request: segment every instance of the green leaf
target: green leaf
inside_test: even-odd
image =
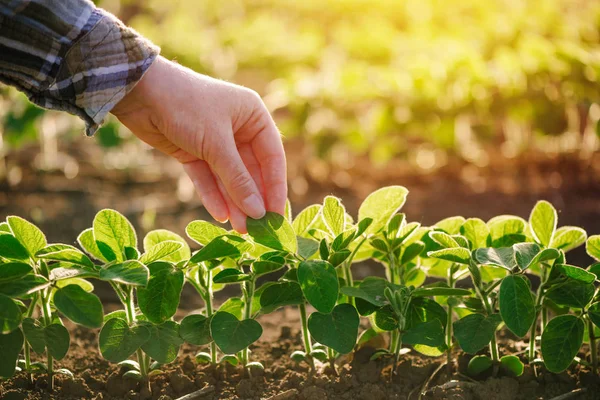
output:
[[[213,277],[213,282],[218,284],[237,283],[251,280],[251,275],[246,274],[239,270],[234,268],[226,268],[221,271]]]
[[[210,319],[200,314],[187,315],[181,322],[180,329],[180,336],[187,342],[193,345],[205,345],[212,342],[212,338],[210,332]]]
[[[137,289],[138,303],[141,310],[148,320],[156,324],[160,324],[173,316],[177,310],[179,303],[184,281],[184,276],[182,271],[177,269],[170,264],[165,262],[155,262],[147,266],[150,272],[150,278],[146,287]]]
[[[311,315],[308,320],[308,327],[311,334],[316,341],[342,354],[350,353],[353,349],[356,343],[360,319],[356,309],[350,304],[341,304],[334,307],[330,314],[325,314],[320,312],[316,312]]]
[[[78,249],[70,245],[58,244],[52,244],[41,249],[36,253],[36,257],[42,259],[54,261],[62,261],[89,268],[94,268],[94,265],[90,258]]]
[[[134,229],[130,222],[120,213],[111,209],[104,209],[97,213],[93,222],[93,232],[94,238],[102,254],[106,257],[106,253],[102,245],[107,246],[114,254],[117,261],[121,262],[125,260],[125,247],[137,248],[137,237]]]
[[[321,205],[311,205],[300,212],[293,221],[292,226],[294,230],[298,236],[302,236],[306,234],[313,225],[318,219],[321,209]]]
[[[107,262],[108,260],[102,253],[98,247],[94,237],[93,228],[89,228],[80,233],[77,239],[80,246],[90,255],[95,259],[100,261]]]
[[[150,339],[151,334],[149,329],[145,326],[141,325],[136,325],[129,327],[126,321],[118,318],[114,318],[107,321],[100,332],[99,339],[99,346],[101,354],[106,360],[116,363],[126,360]]]
[[[594,235],[589,237],[586,243],[586,252],[593,258],[597,261],[600,261],[600,235]],[[0,255],[2,255],[2,251],[0,249]]]
[[[319,248],[319,242],[312,239],[305,238],[300,236],[297,237],[298,245],[298,253],[302,258],[307,259],[311,257],[316,253]]]
[[[461,247],[457,241],[453,237],[442,231],[429,231],[429,237],[445,249],[450,248],[456,248]]]
[[[219,311],[213,315],[211,322],[211,335],[217,345],[224,354],[234,354],[246,348],[259,339],[263,331],[261,325],[256,321],[252,319],[248,319],[240,321],[232,314],[223,311]]]
[[[513,247],[501,247],[499,248],[481,248],[474,251],[474,257],[477,263],[481,265],[497,266],[512,271],[517,265],[515,258]]]
[[[190,258],[191,254],[190,248],[184,238],[177,234],[165,229],[151,230],[144,238],[143,243],[145,252],[149,252],[152,248],[160,243],[168,241],[173,241],[181,243],[182,247],[178,251],[162,257],[161,260],[176,263]]]
[[[13,376],[16,371],[17,360],[23,346],[24,340],[23,334],[19,328],[10,333],[6,334],[0,334],[0,358],[3,362],[0,362],[0,378],[9,378]]]
[[[474,354],[489,344],[495,332],[498,325],[503,321],[499,314],[494,314],[488,317],[478,313],[473,313],[453,323],[454,330],[454,334],[461,348],[467,353]]]
[[[402,334],[402,342],[410,345],[424,345],[434,347],[443,346],[445,339],[444,328],[438,319],[417,324]]]
[[[414,298],[411,298],[406,317],[406,329],[410,329],[422,323],[437,320],[445,327],[447,323],[447,314],[444,308],[440,304],[433,300],[422,297],[418,297]]]
[[[510,215],[502,215],[490,219],[487,224],[490,230],[491,244],[492,247],[509,247],[516,243],[522,242],[526,240],[524,233],[526,221],[519,217]]]
[[[16,298],[24,296],[45,288],[49,286],[50,282],[41,275],[36,275],[30,274],[24,276],[18,280],[14,281],[0,281],[0,294],[2,294],[12,298]]]
[[[252,272],[257,276],[261,276],[267,274],[277,271],[281,269],[285,266],[285,259],[281,258],[281,259],[276,261],[266,260],[262,260],[256,261],[252,263],[251,268]]]
[[[594,324],[598,327],[600,327],[600,302],[594,302],[588,309],[588,315],[593,324]]]
[[[220,236],[214,239],[192,256],[189,262],[198,263],[227,257],[234,258],[241,256],[242,252],[246,250],[249,244],[243,238],[234,235],[226,234],[227,235]]]
[[[177,357],[181,344],[183,344],[183,340],[180,336],[180,327],[175,321],[167,321],[159,325],[147,325],[150,331],[150,338],[141,347],[145,353],[160,364],[167,364],[173,362]]]
[[[587,283],[593,283],[596,279],[596,275],[583,269],[579,267],[566,264],[555,264],[553,267],[556,271],[569,278],[580,282]]]
[[[44,333],[44,328],[40,322],[32,318],[24,318],[22,328],[28,343],[32,346],[31,347],[36,353],[41,354],[46,350],[46,337]]]
[[[417,241],[412,243],[405,247],[402,253],[401,260],[401,264],[403,265],[408,263],[414,259],[421,254],[425,247],[424,243],[420,241]]]
[[[471,250],[488,247],[491,245],[490,230],[486,223],[482,220],[478,218],[468,218],[465,222],[460,229],[460,233],[469,241]]]
[[[367,277],[360,283],[358,287],[354,287],[346,286],[341,288],[340,291],[343,295],[362,299],[378,307],[383,307],[386,303],[384,294],[385,288],[390,286],[389,282],[382,278],[376,277]]]
[[[242,319],[243,309],[245,304],[241,299],[236,297],[233,297],[228,299],[219,307],[218,311],[230,313],[239,319]]]
[[[581,228],[572,226],[564,226],[557,229],[550,245],[550,247],[567,252],[584,244],[587,238],[587,234],[585,230]]]
[[[594,295],[595,287],[592,283],[587,284],[574,280],[570,280],[563,283],[552,286],[550,290],[546,294],[546,298],[552,301],[558,305],[582,309],[588,305]]]
[[[153,246],[145,253],[140,257],[139,261],[144,264],[148,264],[157,261],[172,261],[168,258],[172,255],[179,252],[183,248],[183,244],[179,242],[175,241],[163,241]]]
[[[346,211],[339,198],[332,196],[326,196],[323,203],[322,212],[323,220],[331,235],[335,237],[341,234],[345,229],[345,217]]]
[[[550,372],[559,373],[568,368],[582,346],[584,331],[584,322],[579,318],[573,315],[564,315],[553,318],[546,326],[543,332],[541,342],[541,349],[545,366]]]
[[[485,355],[479,355],[472,358],[469,362],[467,369],[467,374],[472,377],[475,377],[491,368],[493,364],[493,362],[491,358]]]
[[[103,318],[104,314],[102,304],[97,296],[87,292],[77,285],[71,284],[56,291],[54,297],[54,303],[57,309],[73,322],[91,328],[98,328],[102,326]]]
[[[53,358],[60,361],[65,357],[68,352],[70,344],[70,336],[68,330],[62,324],[54,323],[44,328],[44,334],[47,351],[51,354]]]
[[[28,261],[30,257],[27,249],[21,244],[17,238],[10,234],[0,233],[0,257],[2,257],[11,260],[24,261]]]
[[[248,234],[252,237],[255,242],[273,249],[285,251],[292,253],[296,253],[298,249],[298,245],[295,232],[290,224],[283,216],[273,212],[267,212],[263,218],[259,219],[247,218],[247,226]]]
[[[72,284],[78,286],[85,291],[89,293],[93,293],[94,287],[92,283],[84,279],[75,277],[76,278],[72,278],[62,279],[55,282],[55,288],[63,288],[67,286]]]
[[[555,209],[549,202],[541,200],[537,202],[532,211],[529,220],[530,227],[535,240],[544,247],[548,247],[552,241],[556,230],[558,217]]]
[[[467,289],[454,288],[444,287],[427,287],[425,288],[418,288],[413,291],[412,294],[413,297],[421,297],[444,296],[471,296],[471,291]]]
[[[149,269],[139,261],[134,260],[130,260],[122,263],[108,265],[104,268],[100,270],[99,277],[101,280],[114,282],[132,286],[145,286],[148,284],[149,276]]]
[[[32,267],[28,264],[19,262],[10,262],[8,263],[0,264],[0,281],[9,281],[18,280],[32,271]]]
[[[453,217],[449,217],[442,220],[436,223],[435,226],[448,234],[452,235],[460,233],[460,228],[466,221],[464,217],[460,216],[455,216]]]
[[[25,247],[29,255],[34,259],[36,253],[47,245],[46,237],[38,227],[24,219],[17,216],[7,216],[7,221],[15,238]]]
[[[288,305],[298,305],[303,303],[304,301],[303,293],[299,284],[295,282],[279,282],[265,288],[260,297],[260,301],[261,311],[266,314],[272,312],[281,307]]]
[[[501,358],[500,363],[502,369],[508,372],[512,375],[516,377],[521,376],[524,370],[524,365],[518,357],[513,355],[506,355]]]
[[[228,234],[226,230],[220,227],[205,221],[197,220],[198,221],[193,221],[187,225],[186,229],[186,233],[190,238],[203,246],[205,246],[216,238],[223,235]]]
[[[308,260],[300,263],[298,267],[298,279],[304,295],[308,302],[319,311],[325,313],[331,312],[337,301],[339,290],[339,284],[336,271],[332,265],[326,261],[316,260]]]
[[[0,334],[6,334],[11,332],[18,328],[20,324],[22,319],[22,315],[21,311],[19,307],[13,300],[6,296],[0,294]]]
[[[399,328],[399,321],[398,317],[390,305],[387,305],[375,311],[370,317],[371,325],[375,328],[380,331],[391,331],[395,330]]]
[[[344,249],[333,253],[329,256],[328,260],[332,265],[334,268],[340,265],[347,259],[348,259],[351,254],[351,251],[347,249]]]
[[[372,193],[364,200],[359,209],[358,216],[358,220],[361,221],[370,217],[373,221],[370,226],[366,229],[365,233],[369,234],[376,233],[386,226],[388,222],[399,210],[404,204],[409,191],[401,186],[390,186],[379,189]]]
[[[530,287],[524,277],[516,275],[509,275],[503,279],[500,287],[499,298],[499,304],[500,314],[507,327],[516,335],[520,337],[525,336],[536,318],[535,303]]]
[[[541,249],[541,251],[537,252],[535,247],[528,243],[520,243],[514,245],[513,248],[515,251],[515,258],[518,266],[523,271],[542,262],[557,259],[561,254],[555,249]]]
[[[471,255],[470,251],[464,248],[460,247],[454,248],[447,248],[435,251],[431,251],[427,253],[428,257],[435,258],[457,263],[465,264],[469,264],[471,259]]]

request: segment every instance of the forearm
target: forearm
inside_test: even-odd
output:
[[[88,136],[92,135],[108,113],[139,81],[158,55],[159,49],[134,31],[124,25],[108,12],[97,8],[88,0],[53,0],[41,2],[0,0],[0,81],[13,86],[26,93],[30,100],[43,107],[66,111],[79,116],[86,122]]]

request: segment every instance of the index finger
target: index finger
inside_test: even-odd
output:
[[[269,114],[265,110],[267,121],[252,140],[251,144],[254,154],[260,165],[265,191],[265,201],[267,210],[284,215],[288,191],[287,186],[287,170],[285,154],[280,134]]]

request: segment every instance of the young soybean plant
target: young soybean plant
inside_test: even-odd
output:
[[[176,359],[182,340],[179,333],[180,327],[172,318],[178,308],[184,277],[180,266],[190,255],[190,250],[182,237],[165,230],[151,231],[144,239],[144,253],[140,255],[137,246],[137,236],[130,222],[121,214],[113,210],[106,209],[99,212],[94,218],[93,227],[82,232],[78,239],[80,245],[94,258],[103,263],[98,272],[98,279],[109,282],[123,305],[123,310],[106,315],[99,337],[99,349],[104,358],[112,362],[119,363],[128,369],[124,377],[139,380],[146,380],[150,373],[160,373],[160,365],[170,363]],[[128,360],[134,353],[137,357],[137,362]]]
[[[66,355],[70,344],[69,332],[64,326],[58,312],[74,322],[92,328],[99,328],[102,322],[103,309],[99,299],[91,293],[93,285],[83,278],[97,277],[96,267],[84,254],[71,246],[59,244],[47,245],[45,236],[36,226],[19,217],[9,216],[7,222],[0,224],[0,256],[4,262],[0,267],[0,324],[2,331],[0,337],[0,356],[3,360],[0,370],[0,376],[9,377],[18,369],[29,371],[47,371],[49,387],[53,390],[55,374],[73,375],[67,369],[55,369],[54,361],[63,359]],[[31,349],[40,354],[46,353],[46,362],[31,363]],[[15,361],[24,346],[24,358],[19,361],[19,368],[15,368]],[[39,318],[34,318],[37,310],[40,314]],[[21,300],[30,302],[26,307]]]
[[[305,360],[314,368],[314,357],[323,361],[328,359],[335,371],[335,360],[337,353],[348,353],[353,350],[358,333],[359,317],[354,307],[350,304],[337,304],[339,292],[338,274],[330,261],[332,254],[325,240],[321,242],[321,256],[326,259],[309,259],[316,254],[319,244],[314,240],[296,236],[294,229],[287,218],[273,213],[268,213],[265,217],[259,220],[248,219],[247,224],[249,234],[255,242],[272,249],[287,253],[289,269],[279,282],[264,285],[260,298],[261,312],[267,313],[285,305],[298,305],[300,309],[305,352],[296,352],[291,356],[296,360]],[[312,347],[311,336],[327,348],[327,352]],[[307,319],[306,309],[307,302],[318,310]],[[345,218],[345,211],[338,209],[337,218]],[[339,230],[344,225],[336,220]],[[339,253],[346,247],[340,246]],[[349,254],[340,260],[339,265]]]
[[[598,364],[595,328],[600,325],[600,306],[597,289],[595,284],[598,279],[598,264],[592,264],[587,270],[567,264],[555,263],[549,271],[548,276],[544,284],[548,288],[544,292],[543,302],[550,308],[560,307],[563,311],[572,310],[574,314],[564,314],[551,319],[543,328],[541,342],[541,350],[544,364],[549,371],[557,373],[561,372],[570,366],[580,349],[583,342],[585,329],[587,324],[589,341],[591,368],[593,372],[597,372]],[[600,260],[600,236],[589,237],[586,246],[587,253],[596,260]],[[558,260],[564,263],[564,252]]]
[[[211,343],[211,353],[198,353],[197,360],[217,364],[216,345],[225,355],[220,361],[226,361],[234,365],[240,364],[249,371],[254,367],[263,368],[259,362],[250,362],[248,347],[262,336],[262,328],[255,318],[257,310],[256,297],[256,279],[264,274],[283,267],[284,259],[268,253],[263,247],[259,248],[238,234],[226,231],[203,221],[195,221],[186,228],[189,237],[205,246],[194,254],[189,262],[188,280],[204,299],[206,306],[206,316],[191,315],[185,318],[182,324],[193,318],[198,329],[195,338],[191,329],[186,329],[186,334],[192,339],[185,339],[194,344],[204,344]],[[212,294],[216,285],[239,284],[242,290],[241,298],[229,298],[217,311],[213,313]]]

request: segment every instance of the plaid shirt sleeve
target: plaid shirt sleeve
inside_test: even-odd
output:
[[[42,107],[70,112],[82,118],[86,123],[86,135],[92,136],[112,108],[134,87],[159,54],[159,49],[133,30],[127,27],[111,14],[94,6],[89,0],[0,0],[0,82],[15,86],[26,94],[30,100]]]

